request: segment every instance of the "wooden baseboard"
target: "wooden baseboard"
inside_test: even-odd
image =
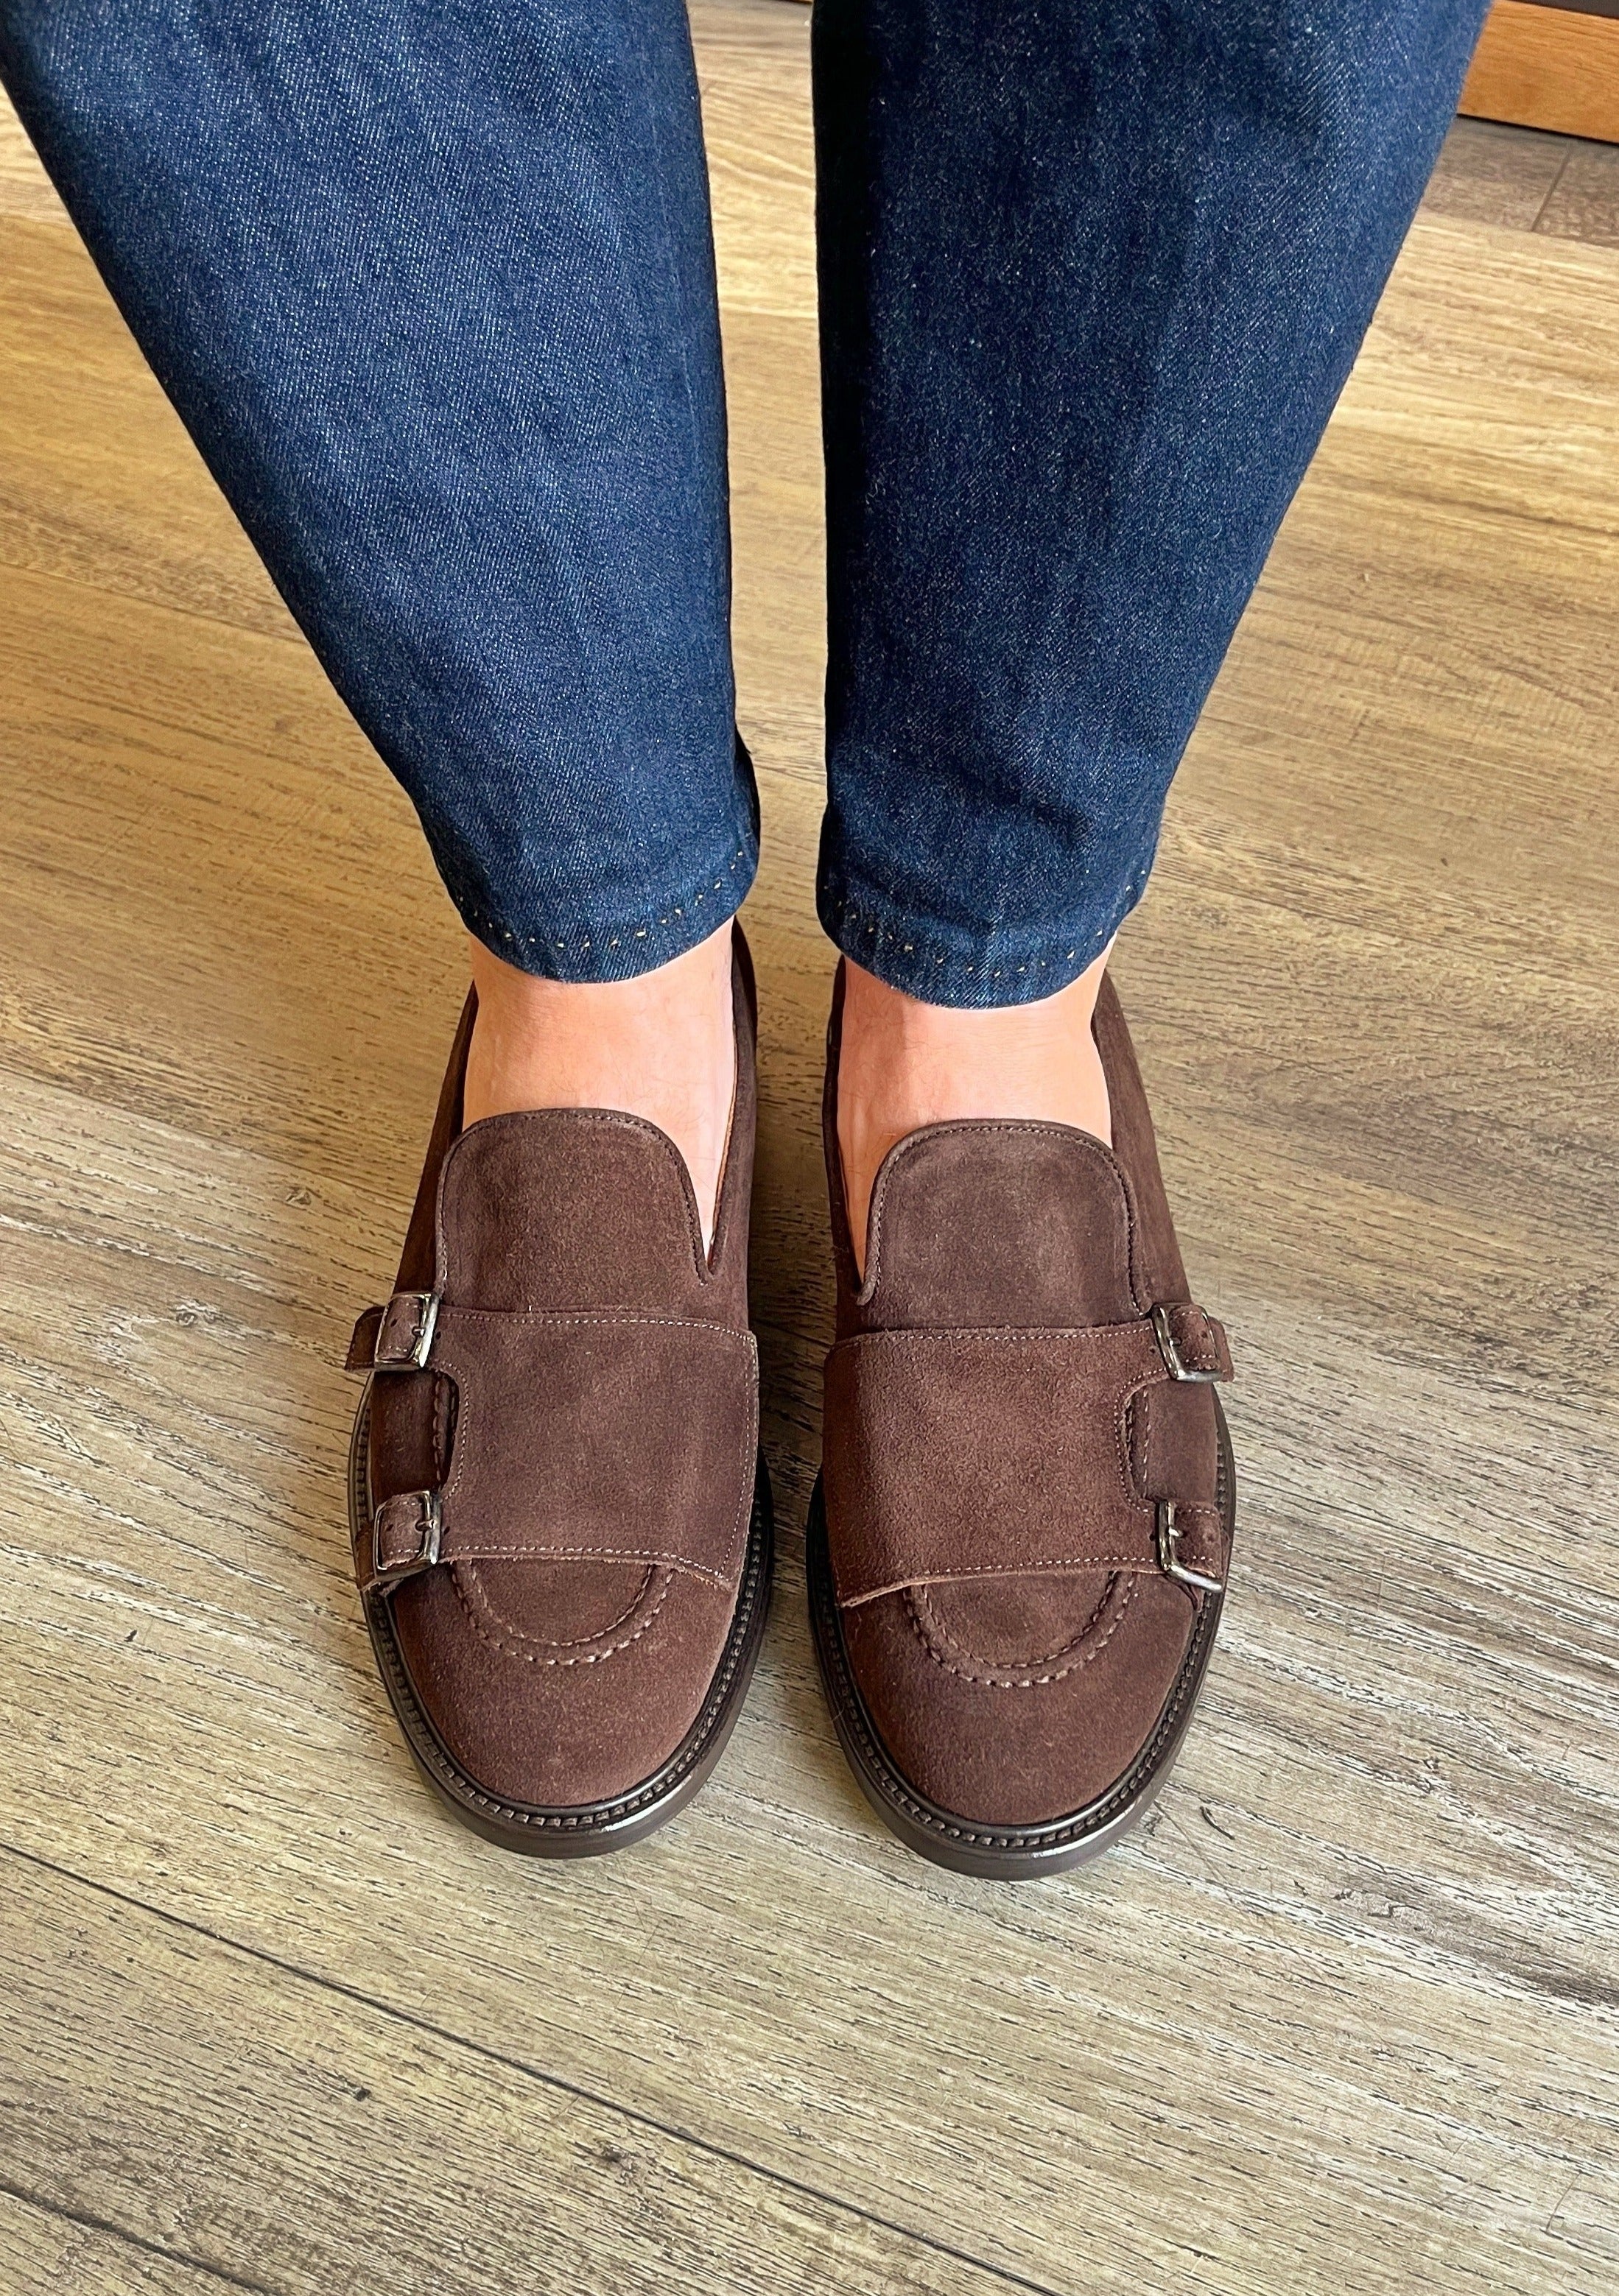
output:
[[[1604,141],[1619,142],[1619,16],[1558,5],[1532,4],[1532,0],[1495,0],[1462,93],[1459,110],[1466,114]]]

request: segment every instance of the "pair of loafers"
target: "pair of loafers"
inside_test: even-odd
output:
[[[829,1029],[825,1126],[837,1284],[837,1338],[826,1362],[824,1463],[806,1533],[810,1621],[832,1718],[857,1780],[890,1827],[924,1856],[959,1871],[1017,1879],[1075,1865],[1102,1849],[1149,1804],[1175,1756],[1207,1667],[1222,1604],[1235,1514],[1232,1456],[1214,1385],[1231,1373],[1222,1329],[1189,1300],[1138,1069],[1116,995],[1105,980],[1094,1022],[1113,1105],[1114,1148],[1072,1128],[1038,1122],[949,1122],[912,1134],[887,1156],[874,1189],[862,1280],[844,1213],[835,1117],[842,972]],[[462,1086],[475,1007],[463,1013],[392,1297],[359,1316],[347,1360],[366,1377],[350,1455],[350,1513],[357,1574],[379,1669],[413,1756],[458,1817],[502,1846],[548,1856],[602,1853],[641,1838],[690,1800],[721,1755],[757,1660],[770,1594],[773,1529],[745,1284],[756,1104],[753,972],[740,930],[733,937],[737,1088],[711,1248],[681,1155],[654,1125],[614,1111],[540,1111],[462,1124]]]

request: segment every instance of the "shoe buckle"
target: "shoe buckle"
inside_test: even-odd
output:
[[[373,1353],[373,1368],[377,1371],[420,1370],[427,1365],[440,1306],[439,1294],[430,1292],[403,1292],[393,1294],[382,1310]]]
[[[380,1583],[398,1580],[437,1565],[441,1553],[442,1515],[440,1494],[435,1488],[403,1494],[382,1503],[374,1513],[371,1536],[373,1579]],[[415,1546],[402,1551],[393,1551],[392,1542],[403,1528],[415,1531]],[[384,1554],[382,1550],[385,1541],[390,1550]]]
[[[1174,1501],[1161,1498],[1156,1504],[1155,1522],[1155,1543],[1158,1563],[1164,1575],[1187,1586],[1212,1593],[1223,1592],[1223,1580],[1194,1570],[1179,1560],[1178,1548],[1183,1531],[1177,1520]]]
[[[1160,1352],[1171,1379],[1178,1382],[1216,1383],[1222,1378],[1219,1368],[1207,1368],[1188,1363],[1179,1351],[1167,1306],[1157,1302],[1150,1309],[1150,1321]]]

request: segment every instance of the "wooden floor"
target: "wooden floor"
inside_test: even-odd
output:
[[[456,1829],[416,1784],[374,1674],[346,1558],[341,1467],[352,1391],[335,1366],[354,1308],[386,1287],[462,981],[457,933],[409,817],[292,631],[14,134],[0,139],[0,2290],[396,2296],[1223,2292],[1223,2296],[1598,2296],[1619,2276],[1619,1682],[1615,1175],[1619,1016],[1619,252],[1543,228],[1541,144],[1479,143],[1418,227],[1177,783],[1155,889],[1119,951],[1196,1286],[1234,1327],[1245,1512],[1224,1642],[1177,1777],[1138,1836],[1085,1874],[1015,1889],[944,1876],[876,1831],[843,1767],[813,1678],[799,1567],[829,1298],[813,1107],[830,960],[811,918],[821,620],[804,16],[757,0],[704,0],[699,12],[732,373],[743,718],[766,783],[768,857],[750,910],[767,1014],[756,1299],[785,1556],[766,1659],[733,1750],[692,1812],[625,1857],[565,1868],[514,1862]],[[417,944],[378,934],[380,887],[419,890]]]

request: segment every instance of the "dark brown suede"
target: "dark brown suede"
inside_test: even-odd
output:
[[[653,1125],[620,1111],[562,1110],[498,1116],[461,1129],[461,1091],[475,1006],[470,998],[454,1049],[392,1300],[359,1317],[349,1364],[371,1374],[357,1425],[352,1480],[357,1570],[382,1675],[414,1752],[460,1816],[507,1846],[563,1855],[615,1847],[648,1831],[686,1800],[712,1765],[736,1717],[762,1630],[770,1563],[768,1487],[757,1447],[757,1357],[747,1312],[747,1247],[755,1119],[754,1009],[751,964],[736,933],[736,1093],[711,1252],[705,1257],[693,1188],[678,1151]]]
[[[857,1775],[878,1809],[914,1847],[949,1866],[1016,1877],[1076,1863],[1105,1845],[1151,1800],[1177,1747],[1210,1653],[1229,1560],[1235,1501],[1229,1445],[1212,1383],[1232,1371],[1222,1328],[1189,1300],[1138,1071],[1115,991],[1105,978],[1094,1027],[1111,1094],[1114,1147],[1057,1123],[978,1121],[933,1125],[904,1139],[885,1158],[872,1194],[864,1283],[858,1281],[844,1209],[835,1110],[842,971],[830,1027],[825,1124],[838,1289],[837,1341],[826,1361],[823,1477],[809,1533],[812,1621],[834,1718]]]

